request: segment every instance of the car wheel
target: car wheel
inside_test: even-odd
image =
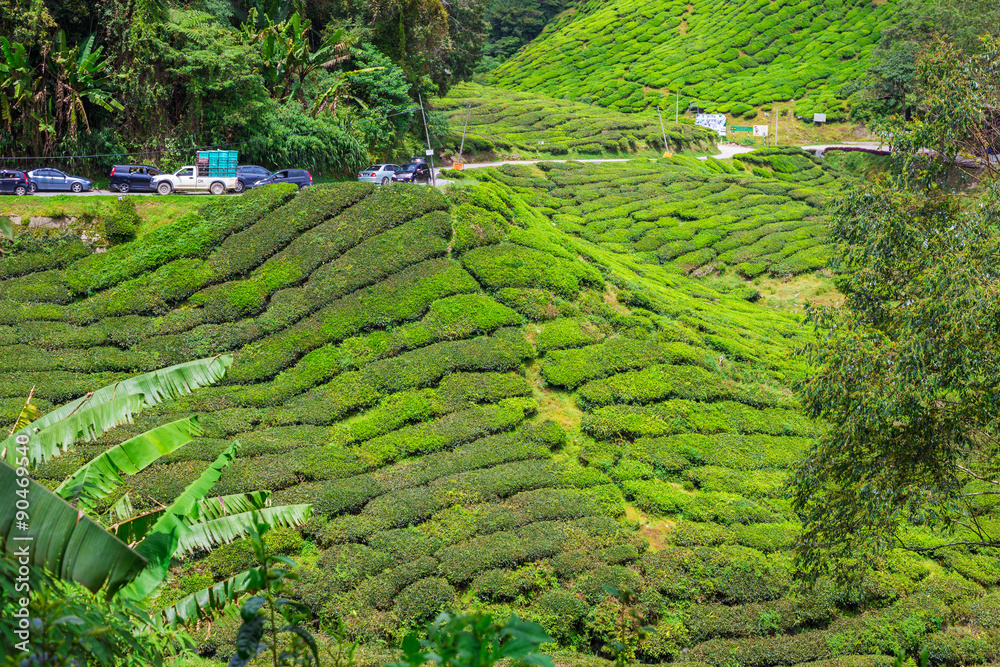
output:
[[[130,188],[129,184],[125,183],[121,183],[123,184],[119,184],[117,189],[120,193],[124,194],[129,192]]]
[[[165,182],[161,183],[157,186],[157,192],[161,195],[167,195],[171,193],[172,189],[170,183]]]
[[[216,182],[211,184],[210,189],[211,194],[216,195],[222,195],[225,191],[225,186],[221,183]]]
[[[37,184],[33,182],[31,182],[29,186],[29,189],[31,193],[33,193],[37,192]]]
[[[238,180],[235,186],[234,191],[234,192],[238,193],[242,193],[245,189],[245,185],[243,181],[242,180]]]
[[[82,184],[78,183],[72,183],[71,188],[72,192],[76,193],[80,193],[82,190]]]
[[[382,186],[383,185],[387,185],[390,181],[391,180],[387,177],[383,177],[381,181]]]
[[[18,196],[22,196],[26,194],[28,190],[27,186],[19,185],[14,188],[14,194]]]

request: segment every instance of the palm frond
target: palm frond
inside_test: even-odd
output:
[[[0,552],[6,557],[20,557],[25,554],[32,564],[47,569],[62,579],[75,581],[95,592],[106,586],[109,597],[136,577],[146,564],[145,558],[49,490],[26,477],[19,477],[14,469],[0,462]],[[24,500],[22,493],[30,500],[30,520],[25,527],[18,515],[17,501]]]
[[[135,412],[171,399],[188,394],[198,388],[216,383],[224,376],[233,361],[230,354],[188,362],[133,377],[104,387],[72,401],[46,414],[25,427],[18,430],[0,443],[0,457],[9,462],[12,456],[11,450],[19,436],[26,436],[34,440],[37,434],[65,419],[81,412],[112,401],[119,401],[124,397],[138,396],[139,402],[133,401],[129,404],[136,406]],[[29,448],[31,462],[35,463],[59,452],[51,450],[43,456],[43,449]],[[125,422],[120,421],[107,427],[111,428]],[[60,446],[68,447],[72,441]]]
[[[135,474],[165,455],[187,444],[203,432],[194,416],[168,423],[134,437],[105,452],[77,470],[56,489],[56,493],[69,502],[75,502],[80,510],[93,510],[94,502],[107,497],[123,482],[123,477]]]
[[[273,507],[235,514],[193,524],[189,526],[190,530],[181,538],[174,556],[181,557],[197,549],[210,549],[218,545],[232,542],[246,535],[255,519],[273,526],[291,526],[303,524],[311,515],[311,505],[301,504]]]

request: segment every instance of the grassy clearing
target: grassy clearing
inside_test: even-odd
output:
[[[75,218],[89,220],[98,220],[109,211],[111,202],[117,199],[117,194],[91,196],[59,195],[51,197],[7,197],[0,199],[0,215],[12,215],[24,218],[36,216],[58,218]],[[211,196],[175,195],[162,196],[133,196],[133,200],[142,223],[137,234],[142,235],[180,218],[204,205]]]

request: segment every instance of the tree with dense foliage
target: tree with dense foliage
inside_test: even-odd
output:
[[[308,168],[321,173],[348,175],[369,159],[365,148],[384,153],[403,149],[403,132],[417,132],[420,124],[389,121],[417,95],[443,93],[454,82],[471,76],[486,37],[485,0],[370,0],[354,3],[306,3],[290,0],[112,0],[102,3],[31,1],[28,7],[0,0],[0,137],[0,153],[7,156],[110,155],[78,165],[86,173],[121,162],[121,154],[135,154],[133,161],[157,161],[165,170],[189,162],[188,153],[201,146],[238,146],[243,162]],[[360,69],[355,61],[378,61],[392,83],[366,87],[364,99],[348,91]],[[403,100],[396,89],[403,84]]]
[[[843,306],[815,309],[810,316],[824,335],[810,350],[817,369],[801,390],[808,413],[831,423],[828,433],[812,447],[793,480],[793,506],[803,516],[804,531],[800,546],[801,563],[814,575],[833,568],[843,575],[862,561],[900,547],[926,552],[954,546],[975,549],[1000,546],[993,499],[1000,490],[1000,441],[996,427],[1000,412],[1000,312],[996,295],[1000,278],[1000,180],[985,166],[983,147],[997,144],[999,41],[987,39],[979,56],[968,61],[957,47],[939,40],[917,60],[912,123],[896,118],[881,126],[897,147],[892,174],[858,186],[839,203],[830,230],[838,246],[839,286],[847,298]],[[981,181],[971,190],[956,190],[952,185],[973,164]]]
[[[894,113],[908,115],[912,112],[909,96],[912,89],[917,87],[915,66],[917,54],[941,35],[956,47],[970,54],[978,53],[981,47],[980,36],[994,30],[1000,22],[1000,5],[990,0],[904,0],[897,5],[892,24],[883,30],[864,81],[856,85],[861,94],[852,109],[852,115],[857,119],[866,120]]]

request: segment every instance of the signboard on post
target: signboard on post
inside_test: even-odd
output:
[[[429,156],[433,156],[434,154],[434,150],[432,149],[429,149],[425,150],[425,155]]]
[[[814,113],[813,122],[818,123],[823,123],[827,122],[827,115],[824,113]]]
[[[716,131],[719,136],[726,136],[726,125],[727,119],[725,114],[697,114],[695,119],[696,125],[708,128]]]
[[[768,137],[769,133],[769,126],[765,125],[753,125],[753,137]]]
[[[752,132],[754,127],[750,126],[731,126],[729,131],[736,132]]]

